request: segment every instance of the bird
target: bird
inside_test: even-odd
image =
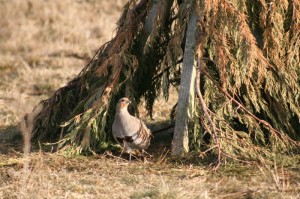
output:
[[[141,150],[142,152],[149,147],[152,135],[151,130],[147,128],[143,121],[131,115],[128,111],[128,107],[131,102],[127,97],[122,97],[118,102],[116,108],[116,112],[114,120],[112,127],[112,133],[114,138],[118,143],[129,155],[129,161],[131,161],[131,154],[133,150]]]

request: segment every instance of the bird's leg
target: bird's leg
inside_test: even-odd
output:
[[[154,156],[150,154],[143,149],[142,148],[141,154],[143,158],[143,162],[145,163],[149,163],[149,160],[148,162],[147,157],[150,159]]]
[[[150,154],[143,149],[142,152],[142,154],[145,154],[149,156],[149,157],[153,157],[154,156]]]
[[[121,155],[120,153],[119,159],[121,159],[123,153],[125,148],[125,142],[123,142],[122,146],[123,144],[122,148]],[[120,145],[121,145],[121,144],[120,143]]]
[[[132,156],[132,150],[129,146],[127,149],[127,151],[129,154],[129,162],[131,162]]]
[[[124,149],[123,147],[121,153],[119,157],[121,160],[122,155],[124,151]]]

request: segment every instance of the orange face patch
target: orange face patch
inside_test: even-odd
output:
[[[121,102],[119,106],[121,107],[119,108],[124,108],[128,106],[128,104],[123,102]]]

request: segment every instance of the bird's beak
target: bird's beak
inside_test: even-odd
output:
[[[132,102],[129,100],[127,100],[127,103],[130,104]]]

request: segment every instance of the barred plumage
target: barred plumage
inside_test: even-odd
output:
[[[115,139],[130,155],[129,159],[131,160],[131,154],[132,150],[143,150],[147,148],[150,144],[150,142],[152,134],[151,132],[141,120],[129,114],[127,108],[130,102],[129,99],[124,97],[119,100],[116,109],[116,113],[112,128],[112,132]]]

